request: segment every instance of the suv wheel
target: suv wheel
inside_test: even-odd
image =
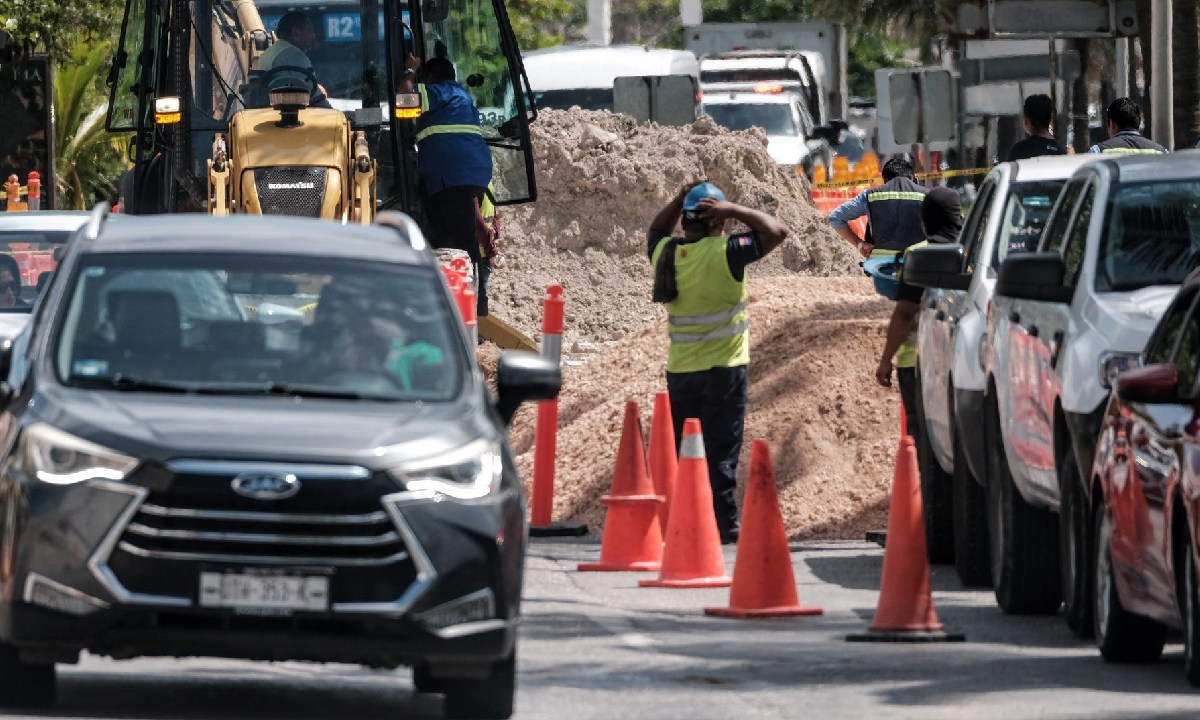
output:
[[[1093,515],[1094,581],[1094,627],[1095,639],[1103,657],[1110,662],[1145,662],[1157,659],[1161,655],[1165,641],[1166,629],[1163,624],[1124,610],[1114,581],[1109,542],[1112,532],[1112,524],[1102,500],[1097,500]]]
[[[1059,477],[1061,505],[1059,516],[1060,537],[1059,541],[1063,596],[1066,622],[1072,631],[1079,637],[1090,637],[1093,630],[1091,581],[1089,571],[1090,563],[1088,522],[1089,516],[1083,494],[1076,459],[1069,448],[1060,466]]]
[[[25,662],[20,659],[17,648],[7,643],[0,643],[0,707],[43,708],[51,707],[55,704],[56,690],[56,673],[54,664],[37,664]]]
[[[448,720],[505,720],[511,717],[514,709],[515,687],[515,663],[516,653],[515,648],[509,657],[495,664],[486,678],[453,678],[437,679],[441,686],[439,691],[445,693],[445,713]]]
[[[1051,512],[1031,506],[1022,498],[1015,486],[1004,450],[997,407],[994,402],[986,417],[988,424],[986,432],[989,469],[988,494],[991,564],[995,595],[999,607],[1008,614],[1052,614],[1061,606],[1060,574],[1058,552],[1045,552],[1058,544],[1057,517]]]
[[[923,515],[928,559],[930,563],[941,564],[953,562],[955,558],[952,495],[952,476],[943,471],[936,458],[929,440],[919,385],[916,392],[917,436],[914,440],[917,450]],[[915,371],[919,378],[920,368]]]
[[[966,587],[989,587],[992,583],[989,549],[986,490],[971,473],[966,460],[966,451],[958,437],[958,433],[954,433],[953,512],[953,540],[955,567],[960,580]]]

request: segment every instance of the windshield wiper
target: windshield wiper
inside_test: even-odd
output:
[[[234,387],[224,386],[198,388],[197,392],[205,394],[236,395],[273,395],[297,397],[356,400],[373,397],[352,391],[338,390],[329,390],[288,383],[268,382],[268,383]]]
[[[136,375],[117,374],[112,376],[97,376],[73,375],[68,378],[71,383],[122,391],[138,391],[185,394],[195,392],[196,388],[192,386],[144,379]]]

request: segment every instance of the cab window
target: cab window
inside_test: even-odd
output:
[[[994,180],[988,178],[981,189],[967,220],[966,228],[961,237],[965,245],[964,250],[966,254],[966,272],[972,274],[980,255],[987,224],[987,217],[991,209],[991,203],[996,184]]]
[[[1096,192],[1095,185],[1090,185],[1085,191],[1068,234],[1067,241],[1062,253],[1066,270],[1064,279],[1066,287],[1074,287],[1078,280],[1082,267],[1083,260],[1086,249],[1086,241],[1089,231]]]
[[[1043,251],[1060,252],[1066,240],[1068,230],[1073,211],[1087,181],[1086,179],[1074,179],[1067,184],[1055,205],[1040,243],[1039,248]]]

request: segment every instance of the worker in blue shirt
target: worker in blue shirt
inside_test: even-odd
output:
[[[912,165],[903,159],[893,158],[885,163],[881,171],[884,183],[866,190],[833,210],[828,217],[828,222],[836,233],[852,245],[864,258],[901,252],[909,246],[924,239],[920,226],[920,207],[928,189],[916,183]],[[868,219],[868,238],[859,238],[849,226],[849,222],[865,215]]]
[[[475,227],[476,208],[492,178],[493,167],[490,149],[482,133],[479,113],[469,92],[457,82],[453,64],[444,57],[433,57],[424,64],[422,82],[416,83],[418,72],[422,70],[420,59],[410,53],[400,91],[411,92],[415,88],[420,96],[422,113],[417,122],[418,173],[427,201],[427,214],[432,226],[431,246],[466,251],[478,267],[480,256]]]

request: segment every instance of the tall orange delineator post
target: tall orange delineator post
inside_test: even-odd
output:
[[[27,209],[30,211],[36,211],[40,210],[41,186],[40,173],[37,171],[31,171],[28,176],[27,187]]]
[[[581,536],[587,534],[587,525],[572,521],[552,522],[552,514],[554,493],[557,427],[558,423],[558,399],[539,401],[536,429],[530,535],[537,537],[566,536]],[[562,334],[564,329],[565,311],[564,288],[560,285],[552,285],[547,288],[547,296],[543,302],[543,315],[541,357],[561,366]]]
[[[23,204],[20,200],[21,188],[17,175],[14,174],[9,176],[5,184],[6,200],[6,210],[9,212],[18,212],[24,210]]]

